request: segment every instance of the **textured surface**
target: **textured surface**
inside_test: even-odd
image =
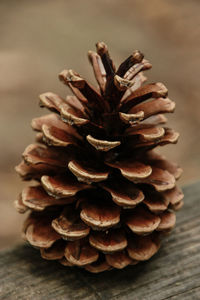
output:
[[[145,299],[200,299],[200,283],[199,279],[200,273],[200,209],[200,183],[196,183],[184,188],[185,198],[185,206],[178,214],[178,218],[177,225],[173,233],[165,241],[161,250],[151,261],[134,266],[128,268],[120,271],[116,270],[101,274],[90,274],[85,271],[77,269],[73,269],[61,266],[55,262],[46,262],[40,258],[40,254],[35,250],[26,246],[19,246],[13,249],[6,251],[2,251],[0,255],[0,299],[32,299],[36,300],[43,299],[85,299],[89,300],[100,299],[132,299],[130,300]]]

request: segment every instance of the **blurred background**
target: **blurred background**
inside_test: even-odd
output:
[[[103,41],[108,44],[112,57],[118,64],[136,49],[141,50],[153,65],[153,69],[147,73],[150,82],[161,81],[169,88],[169,97],[176,102],[176,113],[169,116],[170,125],[182,134],[177,146],[167,146],[161,150],[171,159],[178,162],[184,168],[184,173],[180,181],[181,186],[200,179],[199,167],[200,163],[200,84],[199,80],[200,58],[199,52],[200,48],[200,0],[194,0],[96,0],[89,1],[59,0],[32,1],[24,0],[0,0],[0,35],[1,39],[0,50],[0,141],[0,248],[4,248],[21,241],[20,233],[23,217],[15,212],[13,202],[24,185],[14,171],[14,166],[19,163],[24,148],[33,141],[34,135],[30,127],[31,119],[47,112],[38,107],[38,95],[43,92],[52,91],[64,96],[70,91],[58,81],[58,73],[65,68],[72,68],[92,81],[93,74],[86,55],[88,50],[94,50],[96,41]]]

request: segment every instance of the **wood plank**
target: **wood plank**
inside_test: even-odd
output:
[[[125,300],[149,299],[153,300],[176,299],[200,299],[200,182],[184,187],[185,199],[185,203],[184,207],[177,215],[177,224],[175,229],[171,235],[166,238],[159,252],[154,258],[147,262],[142,263],[135,266],[131,266],[121,271],[117,270],[95,275],[80,269],[64,267],[57,263],[41,259],[38,251],[26,245],[19,245],[12,249],[0,252],[0,299],[24,299],[28,300],[53,299],[60,299],[109,300]]]

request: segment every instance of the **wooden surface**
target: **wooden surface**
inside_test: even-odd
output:
[[[184,207],[177,215],[177,224],[175,229],[171,235],[165,239],[162,247],[159,252],[151,261],[132,266],[120,271],[114,270],[106,273],[96,274],[90,274],[83,270],[64,267],[55,262],[47,261],[42,260],[38,251],[28,246],[21,245],[9,250],[0,252],[0,299],[24,299],[28,300],[69,299],[106,300],[129,299],[133,300],[156,299],[200,299],[200,182],[184,188],[185,198],[185,203]]]

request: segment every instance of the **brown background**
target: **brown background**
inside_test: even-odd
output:
[[[32,142],[33,134],[29,125],[32,118],[46,112],[38,108],[38,94],[47,91],[57,92],[64,96],[69,91],[57,80],[57,75],[63,68],[72,68],[93,81],[92,73],[86,57],[87,50],[95,48],[95,43],[102,40],[108,44],[114,60],[118,63],[135,49],[140,49],[153,64],[153,70],[148,72],[149,81],[160,81],[166,84],[169,89],[169,97],[177,102],[176,113],[169,117],[171,126],[181,133],[181,137],[177,146],[169,146],[162,150],[170,158],[178,162],[185,169],[180,183],[185,184],[200,178],[199,168],[200,164],[200,104],[199,100],[200,88],[199,78],[200,58],[199,54],[200,44],[200,0],[109,0],[81,0],[77,1],[61,0],[30,1],[26,0],[0,0],[0,34],[1,38],[0,51],[0,109],[0,135],[1,139],[0,164],[0,248],[5,247],[20,241],[20,228],[22,221],[22,216],[16,213],[12,204],[23,185],[12,169],[20,160],[21,154],[27,144]]]

